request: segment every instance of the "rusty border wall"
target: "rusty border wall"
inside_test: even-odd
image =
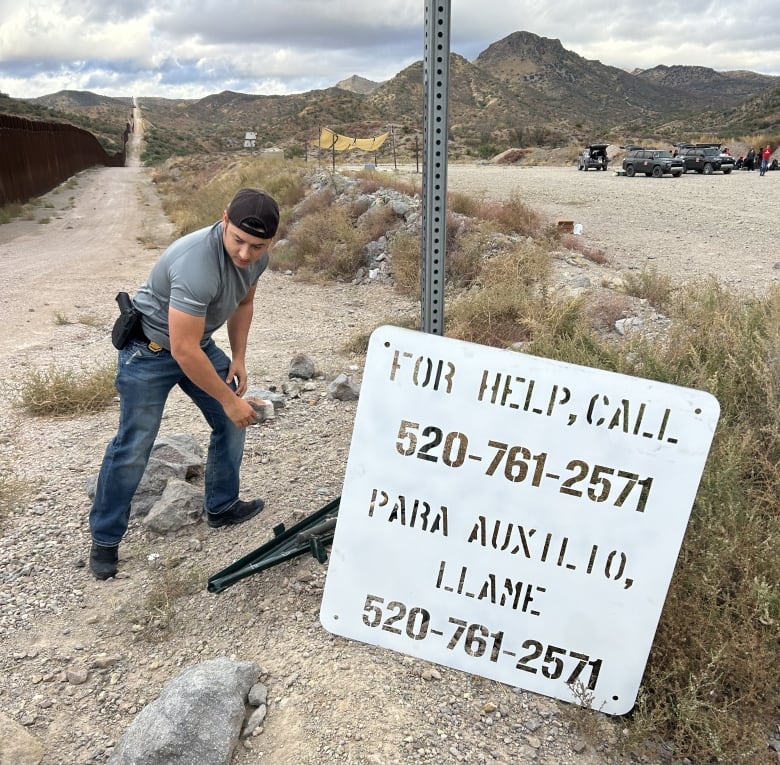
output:
[[[89,167],[97,165],[120,167],[125,165],[125,150],[128,135],[125,130],[123,150],[112,155],[106,152],[96,137],[90,132],[69,124],[34,121],[15,116],[0,114],[0,207],[16,201],[22,203],[33,197],[43,195],[73,175]]]

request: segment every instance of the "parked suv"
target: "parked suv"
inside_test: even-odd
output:
[[[679,145],[678,157],[683,161],[683,172],[693,171],[703,174],[711,174],[720,170],[725,174],[729,174],[735,166],[735,160],[731,155],[721,153],[719,144],[708,144],[690,145],[683,144]]]
[[[672,156],[669,152],[664,150],[629,147],[622,164],[626,176],[631,177],[638,173],[643,173],[647,176],[659,178],[666,174],[670,174],[674,177],[680,177],[683,171],[683,165],[680,159]]]
[[[578,158],[578,170],[582,171],[586,171],[592,168],[606,171],[608,164],[608,157],[606,151],[608,144],[593,144],[586,147]]]

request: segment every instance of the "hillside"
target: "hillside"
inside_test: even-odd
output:
[[[345,90],[363,95],[371,94],[381,84],[357,75],[354,75],[337,83],[335,87]]]
[[[742,128],[772,130],[778,123],[776,94],[780,78],[743,71],[718,72],[703,66],[662,66],[630,72],[590,60],[564,48],[559,41],[519,30],[490,45],[472,61],[452,52],[450,71],[450,156],[485,156],[515,146],[565,146],[600,139],[620,143],[628,136],[647,136],[670,141],[706,133],[737,135]],[[384,83],[375,83],[355,75],[330,88],[283,96],[256,95],[226,91],[197,100],[179,100],[139,96],[147,122],[147,162],[156,162],[176,154],[242,149],[244,133],[251,130],[258,133],[258,148],[281,147],[290,153],[305,154],[323,125],[346,135],[366,137],[386,131],[390,123],[396,125],[393,147],[388,142],[379,154],[388,157],[393,150],[408,159],[419,147],[423,116],[423,61],[417,61]],[[102,135],[121,134],[130,98],[113,99],[89,93],[65,91],[16,104],[45,117],[92,124]],[[0,111],[15,113],[11,99],[0,99]]]

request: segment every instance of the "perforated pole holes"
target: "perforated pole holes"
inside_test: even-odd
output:
[[[448,91],[450,48],[450,3],[426,1],[425,10],[424,90],[424,148],[422,225],[423,231],[421,280],[422,328],[424,332],[443,335],[443,321],[444,267],[446,250],[447,143],[448,129]]]

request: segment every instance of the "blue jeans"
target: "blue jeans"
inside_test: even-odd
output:
[[[764,159],[761,160],[760,169],[760,175],[764,176],[766,172],[769,164],[768,160]]]
[[[211,428],[205,475],[205,509],[210,513],[218,513],[228,510],[238,500],[240,468],[244,451],[245,431],[235,426],[225,413],[220,403],[191,382],[168,351],[152,352],[145,342],[131,341],[119,352],[116,385],[120,398],[120,411],[118,431],[107,447],[98,478],[96,492],[89,519],[92,538],[98,545],[113,546],[120,542],[128,527],[131,500],[141,480],[160,427],[164,406],[172,387],[177,384],[200,409]],[[210,339],[204,350],[220,377],[225,380],[230,364],[229,357]]]

